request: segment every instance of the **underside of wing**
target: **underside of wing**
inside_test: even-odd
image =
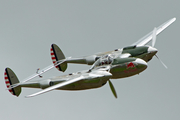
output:
[[[142,46],[143,46],[147,44],[152,40],[153,36],[153,31],[152,31],[138,41],[135,43],[131,45]],[[173,18],[169,20],[158,27],[157,26],[156,35],[158,35],[160,33],[170,25],[177,19],[175,18]]]

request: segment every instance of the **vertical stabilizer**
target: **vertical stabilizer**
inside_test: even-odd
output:
[[[65,59],[65,56],[61,50],[56,44],[52,44],[51,47],[51,57],[54,64],[58,61]],[[64,71],[63,72],[67,69],[67,63],[65,62],[55,67],[60,71]]]
[[[11,87],[9,86],[17,83],[19,83],[19,81],[17,77],[13,71],[9,68],[6,68],[5,71],[4,75],[5,81],[7,88]],[[20,95],[21,91],[21,87],[19,86],[11,89],[9,89],[9,92],[13,95],[17,96],[18,97]]]

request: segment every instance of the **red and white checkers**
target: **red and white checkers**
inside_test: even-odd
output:
[[[56,60],[56,59],[53,49],[51,47],[51,58],[54,65],[57,61]],[[59,70],[60,70],[58,66],[55,67]]]
[[[6,71],[4,74],[5,81],[7,88],[9,88],[11,84],[8,77]],[[11,89],[9,89],[9,92],[14,95],[13,90]]]

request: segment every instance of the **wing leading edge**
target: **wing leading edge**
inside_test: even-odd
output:
[[[140,39],[140,40],[133,44],[132,45],[140,46],[144,46],[145,45],[151,41],[153,36],[153,31],[152,31],[145,36]],[[156,35],[158,35],[160,33],[170,25],[177,19],[175,18],[173,18],[169,20],[158,27],[157,27],[156,31]]]

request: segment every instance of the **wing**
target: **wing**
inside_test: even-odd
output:
[[[83,74],[74,77],[66,81],[55,85],[47,88],[39,92],[26,96],[27,98],[32,97],[48,92],[61,87],[77,82],[81,80],[91,79],[98,78],[102,77],[107,79],[108,81],[109,79],[112,75],[112,74],[106,71],[102,70],[94,70],[96,71],[81,73]]]
[[[142,46],[143,46],[150,42],[152,39],[153,35],[153,31],[152,31],[138,41],[135,43],[131,45]],[[161,25],[157,28],[156,35],[158,35],[160,33],[166,28],[173,23],[176,19],[177,18],[173,18],[169,20]]]
[[[26,98],[32,97],[45,93],[53,90],[64,86],[70,84],[81,80],[85,78],[82,76],[81,76],[67,81],[66,81],[62,83],[57,84],[53,86],[47,88],[39,92],[35,93],[31,95],[26,96]]]

